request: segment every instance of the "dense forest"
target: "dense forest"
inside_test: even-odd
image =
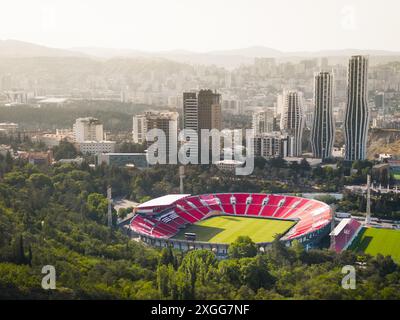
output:
[[[99,119],[104,125],[105,130],[115,133],[122,132],[130,132],[132,129],[132,116],[138,114],[158,108],[142,104],[122,103],[115,101],[95,101],[86,100],[82,101],[72,101],[65,105],[59,107],[44,105],[39,108],[34,108],[27,105],[23,105],[11,108],[4,107],[0,108],[0,117],[2,121],[6,121],[18,123],[21,130],[54,130],[64,128],[71,128],[76,119],[80,117],[86,117],[91,116]]]
[[[155,106],[143,104],[127,103],[112,101],[72,100],[61,106],[43,105],[40,108],[27,105],[22,105],[14,107],[0,107],[0,120],[18,123],[21,130],[50,130],[54,131],[61,128],[71,128],[76,119],[80,117],[94,117],[100,120],[104,125],[105,130],[114,134],[121,133],[128,133],[132,131],[132,117],[138,114],[142,114],[147,111],[173,110],[165,106]],[[237,116],[228,114],[223,117],[223,128],[247,128],[251,122],[251,116],[247,115],[243,115]],[[181,122],[183,118],[182,111],[173,109],[180,114]]]
[[[0,298],[5,299],[183,299],[357,299],[365,298],[378,299],[400,299],[400,270],[390,257],[371,257],[348,252],[339,255],[325,249],[307,251],[299,244],[287,249],[278,239],[274,242],[271,250],[265,253],[258,253],[250,238],[239,238],[229,249],[229,259],[219,261],[211,251],[194,251],[184,254],[168,248],[161,250],[150,248],[130,239],[115,228],[111,230],[106,226],[107,201],[105,197],[106,185],[111,184],[116,195],[128,194],[133,199],[141,200],[166,192],[174,191],[178,184],[177,177],[173,170],[166,170],[161,167],[144,171],[120,169],[102,166],[94,169],[85,164],[80,166],[66,165],[56,165],[52,167],[39,167],[15,160],[8,155],[0,158]],[[199,174],[193,178],[191,192],[205,192],[214,188],[256,190],[255,186],[248,182],[222,185],[222,177],[204,183],[203,179],[208,178],[205,170],[191,168]],[[345,264],[357,266],[357,290],[346,290],[341,287],[342,268]],[[54,265],[56,272],[56,290],[43,290],[41,286],[43,265]],[[265,185],[265,192],[270,186]]]

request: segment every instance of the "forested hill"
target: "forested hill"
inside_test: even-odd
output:
[[[138,114],[151,110],[155,110],[157,108],[141,104],[121,103],[113,101],[97,101],[84,100],[80,101],[73,101],[61,107],[47,106],[43,106],[40,108],[35,108],[23,105],[13,108],[0,107],[0,120],[5,121],[18,123],[21,130],[54,130],[64,128],[71,128],[77,118],[90,116],[98,118],[104,125],[105,130],[113,132],[130,132],[132,128],[132,116]]]

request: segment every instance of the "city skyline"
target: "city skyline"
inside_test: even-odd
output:
[[[368,49],[383,49],[393,51],[400,51],[400,44],[392,39],[396,39],[400,24],[395,14],[400,10],[400,4],[393,0],[385,1],[385,5],[377,1],[351,1],[341,0],[324,4],[316,0],[289,1],[223,1],[213,2],[208,0],[200,2],[175,0],[167,1],[154,0],[143,2],[116,0],[115,6],[109,8],[104,1],[49,1],[45,0],[32,2],[24,0],[7,1],[7,10],[0,12],[0,39],[15,39],[60,48],[87,47],[131,49],[150,51],[177,50],[182,49],[197,52],[202,52],[259,46],[264,46],[288,52],[326,50],[351,48]],[[207,24],[201,22],[207,16]]]

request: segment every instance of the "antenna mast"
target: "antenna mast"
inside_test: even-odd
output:
[[[185,170],[184,166],[180,166],[179,168],[180,182],[180,193],[183,194],[184,192],[184,186],[183,181],[185,177]]]
[[[367,195],[366,212],[366,217],[365,224],[368,225],[369,225],[371,221],[371,217],[370,200],[370,184],[371,176],[369,175],[367,175]]]
[[[108,227],[112,228],[112,207],[111,209],[112,203],[112,191],[111,186],[108,186],[107,191],[108,209]]]

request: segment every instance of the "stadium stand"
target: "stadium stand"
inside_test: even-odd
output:
[[[340,252],[348,247],[356,236],[362,227],[361,223],[356,220],[352,218],[346,218],[342,219],[332,232],[331,231],[330,236],[335,238],[334,244],[334,248],[333,248],[336,252]]]

